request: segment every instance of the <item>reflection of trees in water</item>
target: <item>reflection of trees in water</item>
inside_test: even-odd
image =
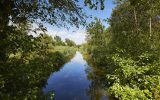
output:
[[[0,77],[6,80],[4,82],[4,85],[0,87],[0,98],[6,99],[6,100],[10,99],[14,100],[31,99],[29,100],[40,99],[44,100],[44,97],[41,88],[46,84],[48,77],[52,71],[57,71],[61,68],[58,66],[62,66],[65,62],[66,61],[63,55],[64,54],[62,54],[58,52],[53,52],[55,53],[49,53],[45,55],[36,55],[36,53],[30,54],[29,55],[34,57],[29,59],[27,55],[25,58],[21,59],[13,58],[9,60],[11,61],[6,62],[6,66],[5,67],[6,69],[0,71],[1,73]],[[49,94],[47,94],[47,96],[52,96]]]
[[[87,69],[86,73],[87,73],[88,76],[86,77],[91,81],[88,91],[87,89],[87,93],[91,100],[106,100],[108,97],[106,91],[104,90],[107,86],[105,75],[106,75],[105,72],[105,70],[104,69],[100,67],[98,68],[93,65],[93,64],[89,64],[93,66],[92,67]],[[89,69],[91,70],[88,70]]]

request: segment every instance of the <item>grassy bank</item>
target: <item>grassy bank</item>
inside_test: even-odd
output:
[[[42,50],[37,50],[34,52],[21,53],[13,54],[10,57],[5,67],[3,65],[3,68],[7,68],[6,69],[2,69],[0,76],[0,89],[1,89],[0,93],[0,97],[6,100],[23,100],[21,99],[27,100],[31,99],[32,100],[42,99],[43,100],[45,99],[45,96],[41,95],[43,94],[41,90],[44,85],[45,85],[50,74],[60,69],[62,65],[69,61],[74,55],[76,51],[77,50],[71,47],[67,47],[63,46],[64,47],[56,47],[53,49],[49,49],[41,51]]]

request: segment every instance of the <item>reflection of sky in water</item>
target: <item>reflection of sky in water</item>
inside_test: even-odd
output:
[[[82,55],[78,52],[77,51],[75,56],[69,63],[65,64],[59,72],[56,72],[51,75],[48,80],[48,83],[45,88],[43,88],[44,93],[46,93],[54,90],[55,96],[55,100],[89,100],[89,98],[86,93],[89,86],[90,82],[87,78],[87,76],[85,72],[86,66],[86,61],[84,61]]]
[[[49,83],[43,88],[43,92],[46,93],[50,91],[54,91],[55,95],[55,100],[90,100],[90,97],[86,94],[88,94],[87,91],[89,90],[91,83],[91,81],[87,79],[87,75],[86,70],[88,70],[92,68],[88,67],[87,63],[83,58],[80,52],[76,52],[76,54],[74,58],[68,63],[64,65],[60,71],[52,73],[47,82]],[[101,100],[105,100],[107,99],[102,97]]]
[[[80,52],[76,52],[76,56],[71,60],[71,62],[75,62],[82,65],[87,64],[85,60],[84,61],[83,57]]]

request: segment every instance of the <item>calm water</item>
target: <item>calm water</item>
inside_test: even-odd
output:
[[[94,87],[96,82],[92,82],[92,80],[87,78],[89,77],[89,75],[92,71],[92,69],[83,58],[81,53],[80,52],[76,52],[76,53],[72,60],[63,66],[60,71],[52,73],[48,79],[48,84],[43,88],[43,92],[46,93],[51,92],[49,91],[54,91],[55,96],[55,100],[108,100],[108,99],[105,93],[99,88],[97,88],[97,86],[100,84],[96,84],[96,87],[95,89]]]

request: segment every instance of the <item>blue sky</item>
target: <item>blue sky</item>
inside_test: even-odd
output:
[[[74,27],[70,27],[70,29],[68,30],[63,28],[59,28],[52,26],[48,24],[46,24],[46,25],[48,32],[49,35],[53,36],[57,35],[61,37],[63,41],[64,40],[66,39],[64,38],[68,38],[72,40],[77,44],[81,44],[85,42],[86,32],[86,31],[85,27],[81,27],[78,29]],[[105,9],[103,10],[97,9],[99,10],[92,10],[87,7],[86,7],[82,5],[83,6],[83,10],[87,15],[91,15],[93,18],[96,17],[102,19],[102,20],[105,19],[109,18],[111,16],[112,10],[115,6],[112,1],[113,0],[105,0]],[[107,27],[110,25],[106,22],[103,22],[103,24]],[[92,21],[94,19],[88,19],[87,21],[88,23]],[[80,2],[81,5],[84,2]]]

